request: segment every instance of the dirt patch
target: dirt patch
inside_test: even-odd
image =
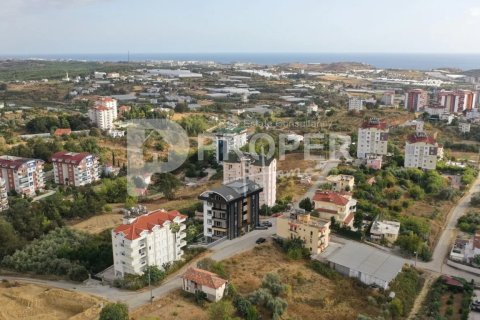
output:
[[[109,214],[105,214],[92,217],[88,219],[72,225],[73,229],[86,232],[92,234],[98,234],[107,229],[114,228],[122,223],[122,214],[116,213]]]
[[[4,282],[0,286],[0,304],[3,306],[0,309],[0,320],[30,319],[43,320],[62,320],[66,319],[77,320],[92,320],[97,319],[101,310],[102,306],[105,301],[95,297],[70,291],[29,284],[13,284]]]
[[[137,320],[158,320],[181,320],[186,319],[207,320],[209,319],[207,310],[208,310],[207,306],[201,307],[196,304],[179,290],[178,290],[154,302],[154,304],[142,307],[130,313],[130,319]]]

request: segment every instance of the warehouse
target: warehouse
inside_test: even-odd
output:
[[[330,255],[327,259],[330,265],[340,273],[346,276],[357,278],[363,283],[376,286],[387,290],[390,283],[402,269],[403,265],[408,261],[370,246],[357,243],[348,243]]]

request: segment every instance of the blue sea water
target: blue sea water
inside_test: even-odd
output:
[[[303,63],[357,62],[372,65],[378,68],[429,70],[437,68],[456,68],[464,70],[476,69],[480,69],[480,54],[446,54],[380,53],[130,53],[130,61],[172,60],[205,61],[213,61],[221,63],[246,62],[269,65],[275,64],[296,62]],[[127,53],[117,54],[62,54],[0,55],[0,59],[24,59],[29,58],[65,60],[63,59],[95,61],[127,61],[128,57]]]

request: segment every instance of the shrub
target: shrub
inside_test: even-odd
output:
[[[126,305],[122,303],[110,303],[103,307],[100,314],[99,320],[128,320],[129,318],[127,305]]]

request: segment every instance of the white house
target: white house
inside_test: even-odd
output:
[[[216,302],[222,299],[224,295],[228,281],[219,277],[217,274],[198,268],[190,267],[185,273],[182,277],[182,287],[184,291],[189,292],[194,294],[199,291],[201,291],[205,293],[208,300]]]
[[[123,222],[124,223],[112,230],[112,242],[115,277],[122,277],[126,274],[137,274],[141,275],[148,266],[155,266],[162,268],[165,263],[169,263],[180,260],[183,256],[183,252],[182,248],[186,246],[185,235],[185,222],[187,217],[181,214],[177,210],[171,211],[158,210],[145,214],[145,210],[131,210],[126,212]]]

